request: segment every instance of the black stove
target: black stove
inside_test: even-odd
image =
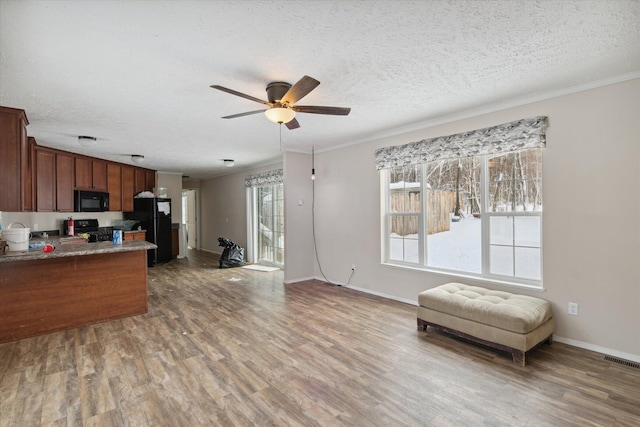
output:
[[[79,235],[85,233],[89,234],[88,242],[112,241],[113,237],[113,227],[99,227],[97,219],[76,219],[74,222],[74,234]],[[63,234],[68,236],[68,220],[63,220]]]

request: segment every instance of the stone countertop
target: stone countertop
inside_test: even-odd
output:
[[[115,245],[111,242],[79,243],[63,244],[57,243],[53,238],[51,240],[55,248],[53,252],[49,253],[44,253],[41,248],[35,249],[30,249],[29,252],[8,252],[0,256],[0,264],[7,262],[31,260],[89,255],[133,251],[153,249],[157,248],[156,245],[145,241],[135,240],[125,241],[121,244]]]

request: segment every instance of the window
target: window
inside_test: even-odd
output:
[[[542,152],[539,147],[501,154],[491,154],[448,160],[437,160],[421,164],[385,169],[381,175],[386,193],[384,253],[386,263],[409,266],[541,287],[542,273]]]

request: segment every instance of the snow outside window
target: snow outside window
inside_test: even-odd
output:
[[[384,218],[385,239],[383,243],[386,263],[404,265],[455,274],[530,286],[542,287],[542,151],[537,148],[496,155],[496,154],[430,162],[424,164],[387,169],[381,175],[386,194]]]

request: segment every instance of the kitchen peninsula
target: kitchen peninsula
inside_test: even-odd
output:
[[[110,242],[63,244],[54,244],[56,248],[52,253],[45,253],[39,250],[26,253],[10,253],[0,256],[0,342],[7,342],[106,321],[147,313],[147,250],[157,248],[147,241],[133,240],[116,245]]]

